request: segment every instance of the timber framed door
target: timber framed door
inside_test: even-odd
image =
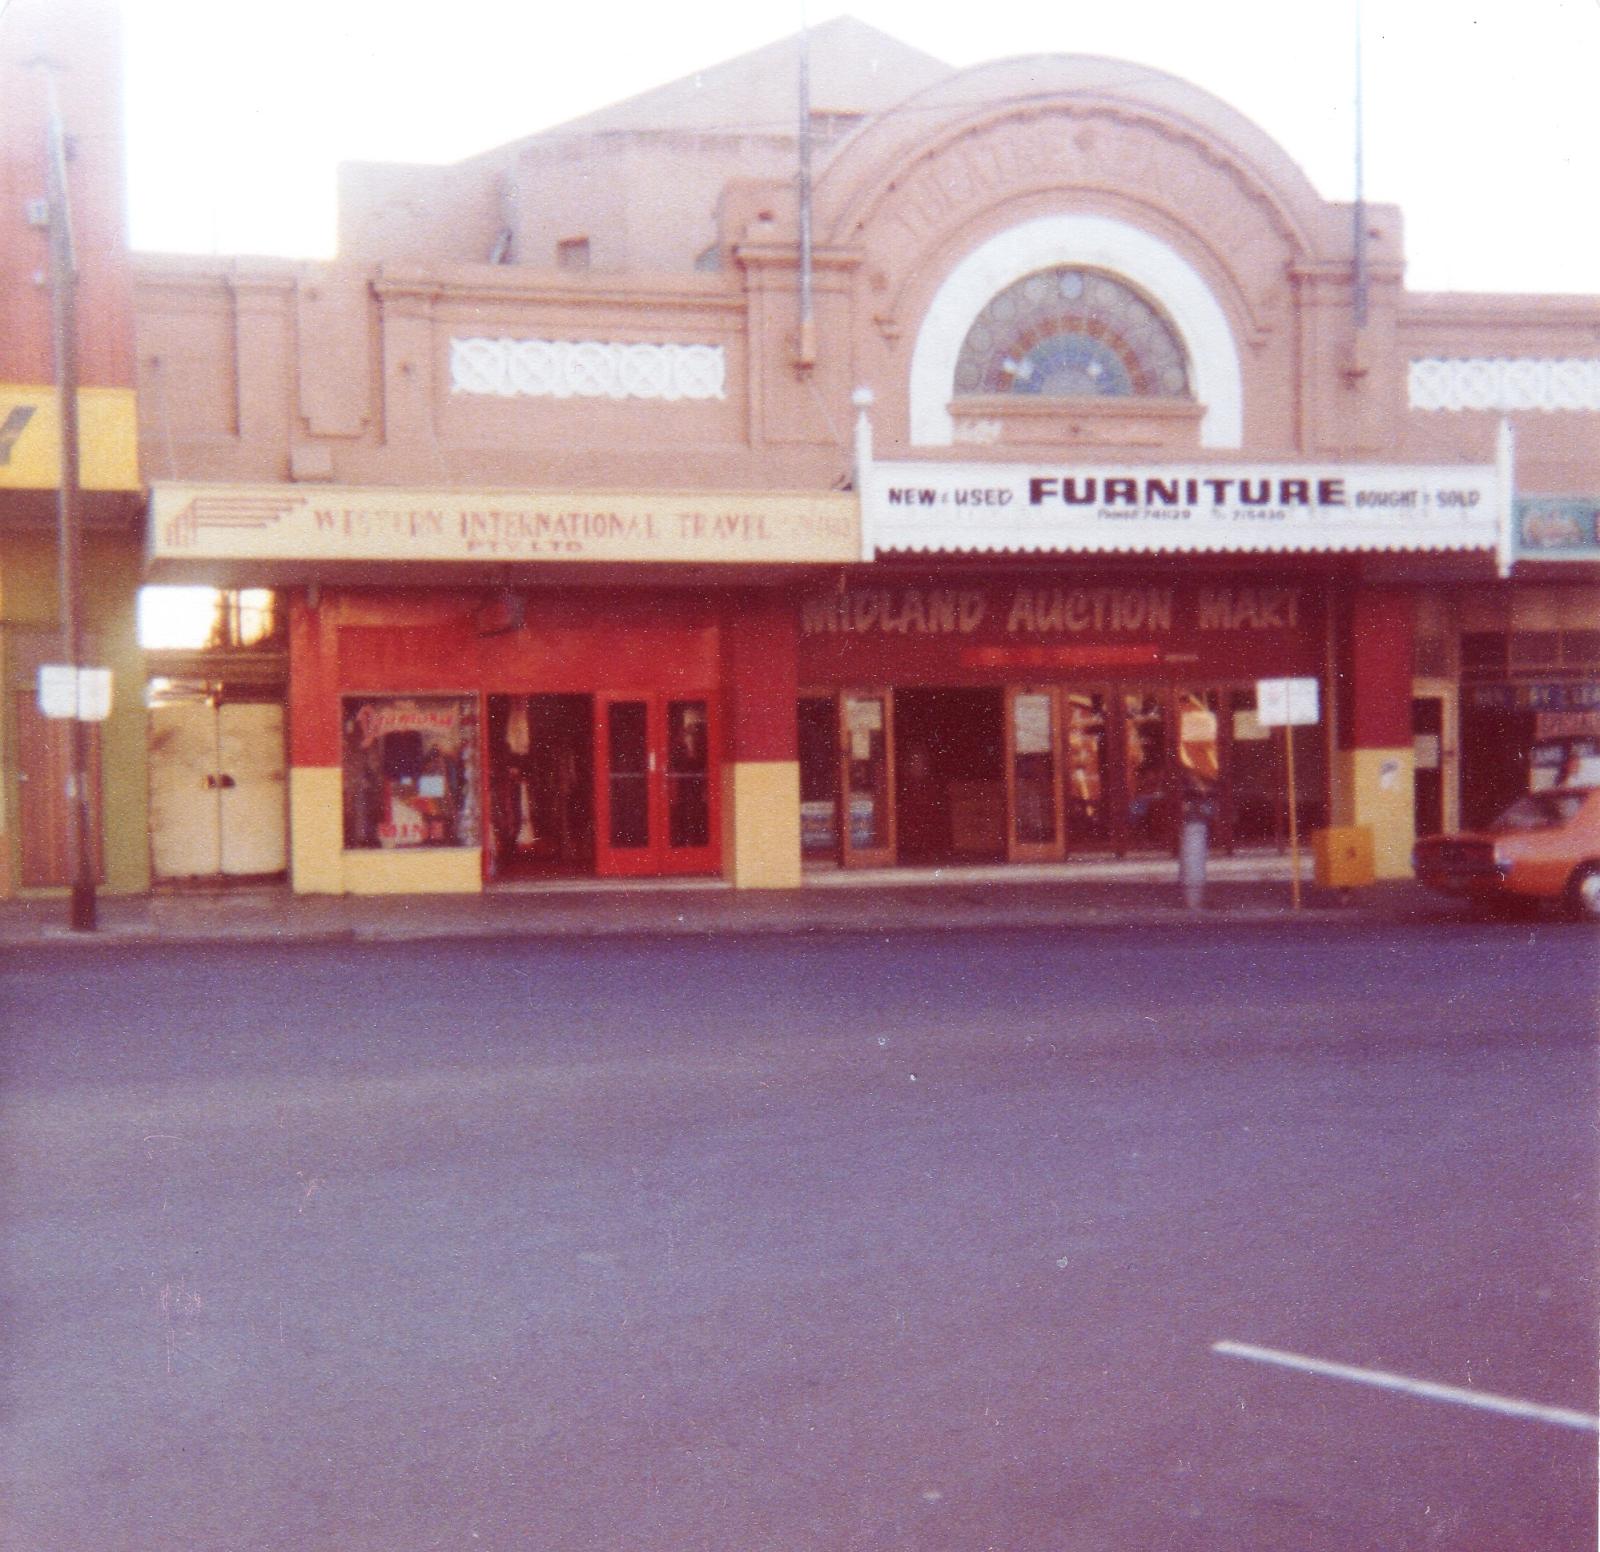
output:
[[[20,841],[20,882],[25,887],[67,886],[74,882],[71,848],[71,722],[44,717],[32,692],[19,692],[15,698],[18,762]],[[90,723],[88,769],[92,823],[89,840],[95,878],[104,883],[103,847],[101,843],[100,730]]]
[[[595,698],[596,872],[603,876],[654,876],[716,873],[720,866],[720,809],[715,752],[715,707],[710,695],[694,693],[598,693]]]
[[[842,866],[858,868],[892,866],[896,856],[894,796],[893,692],[889,688],[843,690],[839,697],[840,725],[840,854]]]
[[[1005,770],[1007,826],[1007,861],[1017,862],[1061,860],[1065,852],[1061,742],[1060,692],[1054,687],[1010,687],[1006,691],[1005,718]]]

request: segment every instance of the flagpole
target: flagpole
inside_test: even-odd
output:
[[[89,731],[78,702],[85,651],[81,591],[82,545],[79,508],[79,446],[76,263],[69,194],[66,142],[53,68],[46,63],[42,70],[47,97],[48,117],[46,137],[53,335],[60,430],[60,459],[58,491],[59,577],[63,653],[73,672],[75,712],[69,723],[70,765],[68,784],[71,875],[70,926],[74,931],[94,931],[97,917],[95,859],[93,853],[93,816],[89,778]]]
[[[799,45],[797,93],[798,101],[798,162],[797,175],[799,218],[799,320],[795,368],[802,373],[814,366],[816,354],[813,302],[812,166],[809,26],[804,5],[802,5]]]
[[[1368,316],[1367,227],[1364,193],[1364,125],[1361,0],[1354,0],[1355,57],[1354,108],[1354,168],[1355,186],[1353,216],[1353,302],[1355,328],[1360,331],[1366,327]]]

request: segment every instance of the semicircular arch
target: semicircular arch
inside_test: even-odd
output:
[[[1192,392],[1203,408],[1199,439],[1205,448],[1236,449],[1243,441],[1243,375],[1238,347],[1225,312],[1198,271],[1170,245],[1137,226],[1100,214],[1064,214],[1039,217],[1007,228],[973,249],[950,270],[935,292],[918,329],[909,366],[908,401],[910,442],[919,446],[946,446],[955,440],[950,407],[960,350],[975,319],[998,293],[1032,273],[1061,265],[1100,270],[1141,291],[1161,308],[1187,352]]]

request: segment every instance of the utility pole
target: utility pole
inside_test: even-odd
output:
[[[800,32],[797,79],[798,118],[797,173],[799,232],[799,311],[797,348],[794,365],[799,374],[811,371],[816,359],[816,343],[813,310],[812,139],[810,82],[810,33],[802,5],[802,23]]]
[[[76,299],[77,274],[67,174],[67,147],[52,65],[42,63],[48,102],[47,159],[52,321],[61,442],[58,495],[59,582],[63,655],[78,686],[85,657],[81,588],[82,554],[79,491],[78,365]],[[92,838],[94,818],[89,779],[89,729],[77,704],[69,724],[70,762],[68,785],[71,881],[70,926],[74,931],[94,931],[97,925],[96,870]]]
[[[1364,329],[1368,321],[1369,284],[1367,257],[1368,236],[1364,188],[1364,99],[1362,49],[1362,21],[1361,0],[1356,0],[1354,11],[1355,46],[1354,117],[1354,141],[1353,270],[1352,278],[1354,326],[1357,331]]]

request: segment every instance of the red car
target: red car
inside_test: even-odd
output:
[[[1498,901],[1560,901],[1583,920],[1600,921],[1600,787],[1567,786],[1527,793],[1515,801],[1482,831],[1429,837],[1418,842],[1413,853],[1413,867],[1420,882],[1446,894],[1483,903]]]

